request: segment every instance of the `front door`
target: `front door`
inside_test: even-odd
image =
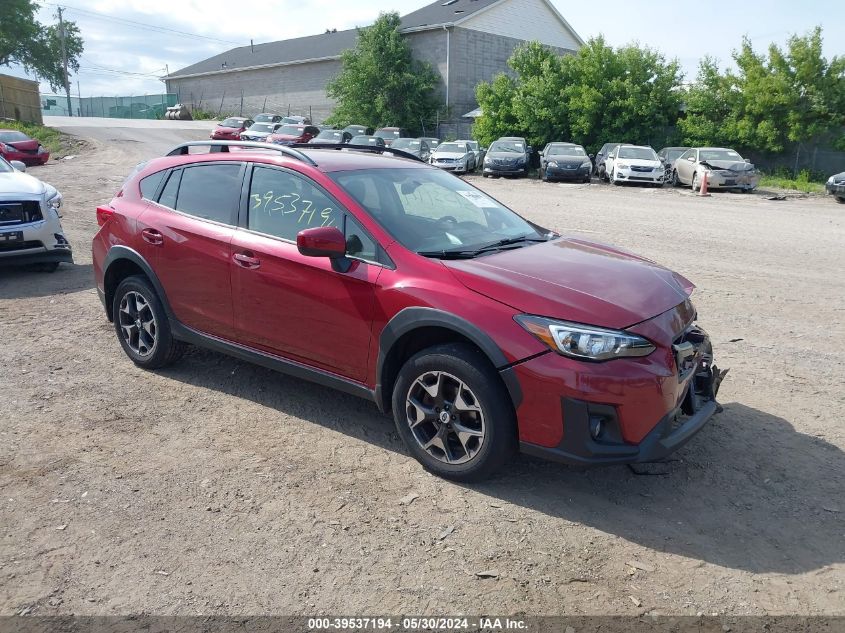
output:
[[[232,279],[236,326],[240,338],[252,346],[359,381],[365,382],[374,308],[374,286],[383,267],[375,262],[375,245],[346,212],[315,183],[306,177],[283,169],[266,166],[254,166],[251,177],[247,218],[232,239],[233,272]],[[335,226],[347,232],[347,241],[356,256],[348,272],[335,272],[328,258],[307,257],[300,254],[295,243],[299,230],[318,226]]]

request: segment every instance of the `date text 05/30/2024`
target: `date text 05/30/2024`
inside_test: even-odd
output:
[[[336,631],[385,630],[411,631],[420,630],[452,630],[456,631],[471,630],[478,630],[494,632],[525,630],[527,626],[524,620],[505,617],[481,617],[477,618],[455,617],[402,617],[398,618],[386,617],[316,617],[308,619],[308,629],[313,631],[326,630]]]

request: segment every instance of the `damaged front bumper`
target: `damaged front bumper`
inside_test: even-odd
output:
[[[681,396],[670,410],[664,414],[637,443],[623,440],[626,413],[622,410],[631,403],[624,406],[563,395],[560,401],[560,411],[563,427],[563,436],[557,446],[544,446],[524,441],[520,443],[520,450],[527,454],[555,461],[582,466],[608,465],[660,461],[685,444],[721,409],[716,399],[721,384],[728,371],[718,369],[713,363],[712,349],[709,338],[703,330],[693,324],[673,344],[671,353],[674,357],[675,373],[674,382],[680,389]],[[663,383],[663,390],[670,388],[669,383]],[[638,400],[649,395],[636,395]]]

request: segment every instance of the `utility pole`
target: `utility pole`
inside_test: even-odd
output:
[[[60,5],[57,9],[59,22],[59,30],[61,49],[64,85],[67,99],[67,110],[69,116],[73,116],[72,104],[71,103],[70,89],[66,48],[66,37],[63,19],[63,9]]]

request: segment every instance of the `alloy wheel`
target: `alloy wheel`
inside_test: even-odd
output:
[[[129,291],[121,299],[118,316],[121,334],[128,347],[136,354],[141,357],[149,356],[155,348],[157,335],[157,323],[148,300],[137,291]]]
[[[406,399],[406,420],[414,438],[422,449],[439,461],[453,465],[466,463],[473,459],[481,449],[486,436],[484,413],[475,395],[463,381],[446,372],[430,371],[421,375],[411,384]]]

